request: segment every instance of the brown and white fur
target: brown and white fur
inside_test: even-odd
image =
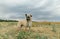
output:
[[[25,20],[20,20],[18,23],[19,28],[21,29],[23,27],[27,28],[28,26],[29,30],[32,25],[32,15],[30,14],[25,14],[25,18],[26,16]]]

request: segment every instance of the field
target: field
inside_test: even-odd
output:
[[[29,31],[24,29],[24,28],[21,30],[20,31],[18,27],[17,26],[17,22],[0,22],[0,39],[60,39],[60,22],[33,22],[31,29]]]

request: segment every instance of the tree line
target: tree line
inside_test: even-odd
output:
[[[0,22],[19,22],[15,20],[4,20],[0,19]]]

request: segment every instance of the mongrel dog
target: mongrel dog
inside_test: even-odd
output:
[[[20,20],[18,23],[18,25],[20,29],[24,26],[26,29],[28,26],[29,30],[32,25],[32,15],[30,14],[25,14],[25,18],[26,16],[25,20]]]

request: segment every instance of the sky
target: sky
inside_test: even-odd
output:
[[[26,18],[25,17],[26,12],[28,14],[32,14],[32,20],[39,21],[60,21],[60,0],[0,0],[0,19],[11,19],[15,20],[13,19],[17,20],[20,19],[18,20],[22,19]]]

